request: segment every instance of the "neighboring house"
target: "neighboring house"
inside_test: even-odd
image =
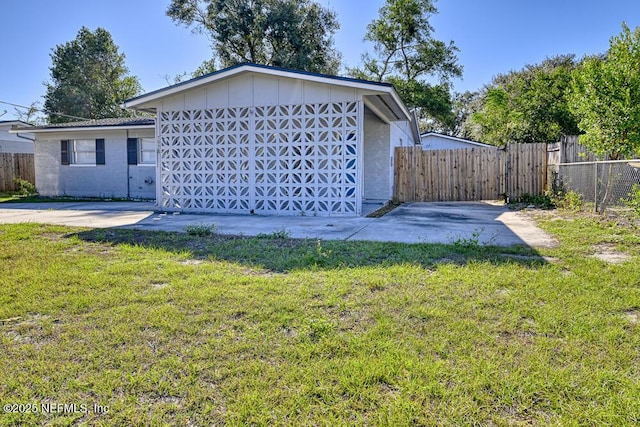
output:
[[[404,105],[393,87],[387,84],[250,64],[241,64],[128,100],[123,107],[157,114],[156,139],[158,143],[157,202],[160,208],[174,211],[289,215],[354,216],[361,215],[363,202],[392,199],[394,180],[393,155],[395,147],[419,143],[419,135],[414,117]]]
[[[421,142],[423,150],[439,150],[458,149],[484,147],[491,147],[493,146],[469,140],[432,132],[421,134]]]
[[[24,128],[29,128],[32,126],[28,123],[16,120],[9,121],[0,121],[0,153],[34,153],[34,135],[30,132],[10,133],[11,128],[17,126]]]
[[[29,128],[29,132],[35,134],[35,166],[36,188],[39,194],[45,196],[61,196],[123,198],[141,198],[154,199],[156,195],[156,167],[155,120],[151,118],[116,118],[47,125]],[[15,126],[13,132],[22,132],[24,128]]]

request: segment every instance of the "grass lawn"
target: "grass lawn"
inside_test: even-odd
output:
[[[250,425],[387,425],[394,426],[633,425],[640,422],[640,232],[596,217],[539,212],[539,224],[558,238],[561,246],[536,253],[526,248],[479,247],[468,241],[452,245],[417,245],[299,240],[272,237],[240,238],[118,230],[89,230],[32,224],[0,226],[0,404],[0,425]],[[612,264],[590,256],[604,249],[628,254],[626,262]]]
[[[4,193],[0,192],[0,203],[8,202],[13,201],[13,200],[18,198],[19,197],[9,193]]]

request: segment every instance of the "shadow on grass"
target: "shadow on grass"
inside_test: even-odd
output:
[[[456,264],[461,265],[476,261],[496,263],[514,263],[530,267],[538,267],[547,263],[535,250],[525,246],[508,247],[482,246],[473,241],[462,241],[451,244],[409,244],[382,242],[343,241],[283,238],[273,235],[255,237],[227,236],[214,234],[207,236],[195,236],[184,233],[111,228],[109,229],[96,229],[75,233],[67,236],[76,236],[82,240],[117,245],[132,245],[184,254],[196,259],[212,259],[228,261],[275,272],[287,272],[295,270],[351,268],[365,266],[386,266],[402,264],[420,265],[427,268],[440,264]]]

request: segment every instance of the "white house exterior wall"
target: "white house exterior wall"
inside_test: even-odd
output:
[[[390,199],[392,194],[389,190],[393,177],[390,165],[390,159],[389,155],[390,147],[390,125],[380,119],[368,109],[365,109],[364,119],[363,158],[363,198],[367,200],[375,200],[386,201]]]
[[[255,74],[244,74],[158,100],[157,132],[160,149],[157,198],[161,207],[168,210],[292,215],[355,216],[361,214],[362,184],[363,95],[367,91],[328,84],[281,77]]]
[[[137,199],[156,199],[156,164],[140,164],[138,165],[128,165],[128,172],[129,186],[127,197]],[[127,138],[155,138],[155,129],[134,129],[127,131]],[[124,140],[126,149],[126,137]],[[124,158],[126,164],[126,155]],[[156,152],[157,154],[157,145]]]
[[[35,147],[35,156],[36,188],[40,195],[47,196],[104,197],[114,197],[123,198],[130,197],[151,198],[155,197],[155,182],[147,184],[138,189],[129,188],[129,167],[127,163],[127,137],[141,137],[154,138],[154,129],[132,131],[120,130],[42,133],[38,133]],[[94,139],[105,138],[105,165],[61,165],[61,140]],[[139,172],[146,177],[150,177],[155,181],[155,166],[132,166],[131,171],[136,179]],[[141,167],[145,170],[138,171]]]

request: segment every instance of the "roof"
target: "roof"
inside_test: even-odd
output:
[[[377,82],[338,76],[303,71],[251,63],[242,63],[176,84],[147,93],[127,100],[122,104],[123,108],[136,108],[149,111],[155,111],[154,106],[149,104],[159,99],[238,75],[251,72],[257,73],[337,85],[381,92],[392,97],[407,120],[411,120],[411,115],[392,85],[388,83]]]
[[[121,128],[151,128],[155,127],[155,119],[151,117],[129,117],[125,118],[108,118],[92,120],[61,123],[50,124],[42,126],[28,127],[14,126],[12,129],[13,132],[24,131],[35,133],[62,131],[79,130],[85,130]]]
[[[10,125],[28,127],[34,127],[31,124],[20,120],[6,120],[4,121],[0,121],[0,126],[6,125]]]
[[[442,134],[435,132],[426,132],[428,133],[421,134],[420,137],[421,140],[425,138],[425,137],[434,136],[444,139],[446,139],[458,142],[465,143],[476,146],[483,147],[493,147],[490,145],[486,144],[466,139],[462,138],[455,137],[448,135]]]

